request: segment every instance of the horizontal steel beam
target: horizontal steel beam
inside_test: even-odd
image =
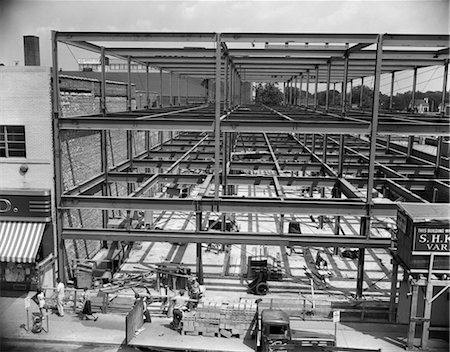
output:
[[[213,131],[213,122],[205,120],[201,121],[197,119],[150,119],[146,120],[142,119],[139,120],[127,118],[104,119],[100,118],[65,118],[57,120],[60,130],[75,130],[79,129],[84,130],[161,130],[184,131]]]
[[[309,234],[292,234],[256,233],[205,231],[197,231],[149,230],[138,230],[104,229],[84,229],[64,228],[62,232],[62,238],[67,240],[72,239],[97,240],[108,241],[140,241],[183,243],[210,243],[233,244],[254,244],[296,246],[313,246],[328,247],[337,245],[345,247],[364,248],[387,248],[391,246],[391,238],[368,238],[360,236],[341,236]]]
[[[352,200],[338,199],[331,200],[327,199],[317,199],[275,200],[272,198],[243,198],[221,199],[217,200],[206,198],[200,200],[185,198],[181,199],[165,198],[150,198],[146,197],[136,198],[121,197],[81,196],[71,196],[63,195],[61,199],[61,208],[64,209],[118,209],[141,210],[162,210],[185,211],[219,211],[227,213],[270,213],[280,214],[284,213],[318,215],[355,216],[364,216],[366,213],[366,207],[364,202]],[[381,203],[374,205],[373,216],[396,216],[396,208],[395,203]]]
[[[378,130],[378,135],[410,135],[441,136],[448,136],[450,133],[450,125],[447,123],[434,124],[428,123],[420,123],[420,121],[416,121],[418,122],[410,123],[397,122],[387,123],[385,122],[379,123]]]
[[[255,42],[286,43],[344,43],[342,44],[351,43],[376,43],[377,34],[319,34],[285,33],[221,33],[221,40],[227,42]]]
[[[216,33],[210,32],[151,32],[62,32],[56,32],[56,39],[63,41],[92,41],[97,42],[120,41],[135,41],[158,42],[210,42],[216,40]]]

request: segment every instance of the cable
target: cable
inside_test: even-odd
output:
[[[383,277],[370,284],[370,285],[366,288],[361,292],[364,292],[375,285],[379,282],[385,279],[385,277],[386,279],[388,275],[386,273]]]
[[[436,71],[438,67],[437,66],[431,75],[430,79],[427,81],[425,85],[422,89],[425,91],[426,88],[428,84],[433,77],[436,72]],[[438,78],[440,78],[439,76]]]

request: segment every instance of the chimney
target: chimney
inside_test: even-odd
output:
[[[39,37],[33,36],[24,36],[24,56],[25,66],[40,66],[40,60],[39,41]]]

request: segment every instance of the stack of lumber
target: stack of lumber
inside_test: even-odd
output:
[[[111,281],[111,283],[105,284],[100,289],[101,292],[108,293],[115,293],[120,290],[133,288],[138,287],[146,287],[154,284],[154,280],[150,277],[154,273],[150,271],[148,272],[133,274],[122,274],[119,276],[115,276]]]
[[[183,317],[183,333],[187,335],[193,335],[212,336],[234,337],[243,338],[250,330],[255,317],[257,305],[252,302],[230,303],[205,302],[197,307],[197,310],[193,312],[186,312]]]

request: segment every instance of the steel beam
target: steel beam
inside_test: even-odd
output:
[[[274,200],[271,198],[221,199],[217,200],[205,198],[200,201],[186,198],[182,199],[169,198],[171,199],[142,197],[138,198],[118,197],[84,196],[69,196],[65,195],[61,197],[61,209],[118,209],[141,210],[163,210],[186,211],[193,211],[193,207],[197,202],[201,211],[219,211],[231,213],[281,213],[323,215],[358,216],[365,215],[366,210],[364,202],[354,200],[350,201],[343,199],[336,200],[318,199]],[[396,208],[395,204],[378,204],[374,205],[374,216],[396,216]]]
[[[220,194],[220,143],[221,125],[220,127],[221,119],[221,82],[220,78],[221,72],[221,38],[220,34],[216,34],[216,57],[215,98],[215,109],[214,132],[215,151],[214,158],[214,191],[215,199],[218,199]]]
[[[287,246],[296,245],[327,247],[338,244],[344,247],[375,248],[388,248],[391,244],[390,238],[371,238],[367,239],[359,236],[343,236],[337,237],[328,235],[306,234],[297,235],[293,234],[285,234],[241,232],[203,231],[183,231],[145,230],[100,229],[79,229],[65,228],[62,235],[63,239],[109,240],[119,241],[160,242],[183,243],[209,243],[232,244],[244,244],[285,245]]]
[[[63,183],[62,166],[62,152],[60,140],[60,132],[58,128],[58,122],[60,119],[60,96],[58,62],[58,35],[56,31],[52,31],[52,91],[53,95],[52,104],[52,113],[54,160],[54,179],[56,212],[53,224],[54,238],[54,247],[53,249],[57,256],[57,269],[59,278],[65,283],[65,259],[64,242],[62,236],[63,225],[64,219],[63,220],[64,211],[58,207],[60,198],[64,189]]]

